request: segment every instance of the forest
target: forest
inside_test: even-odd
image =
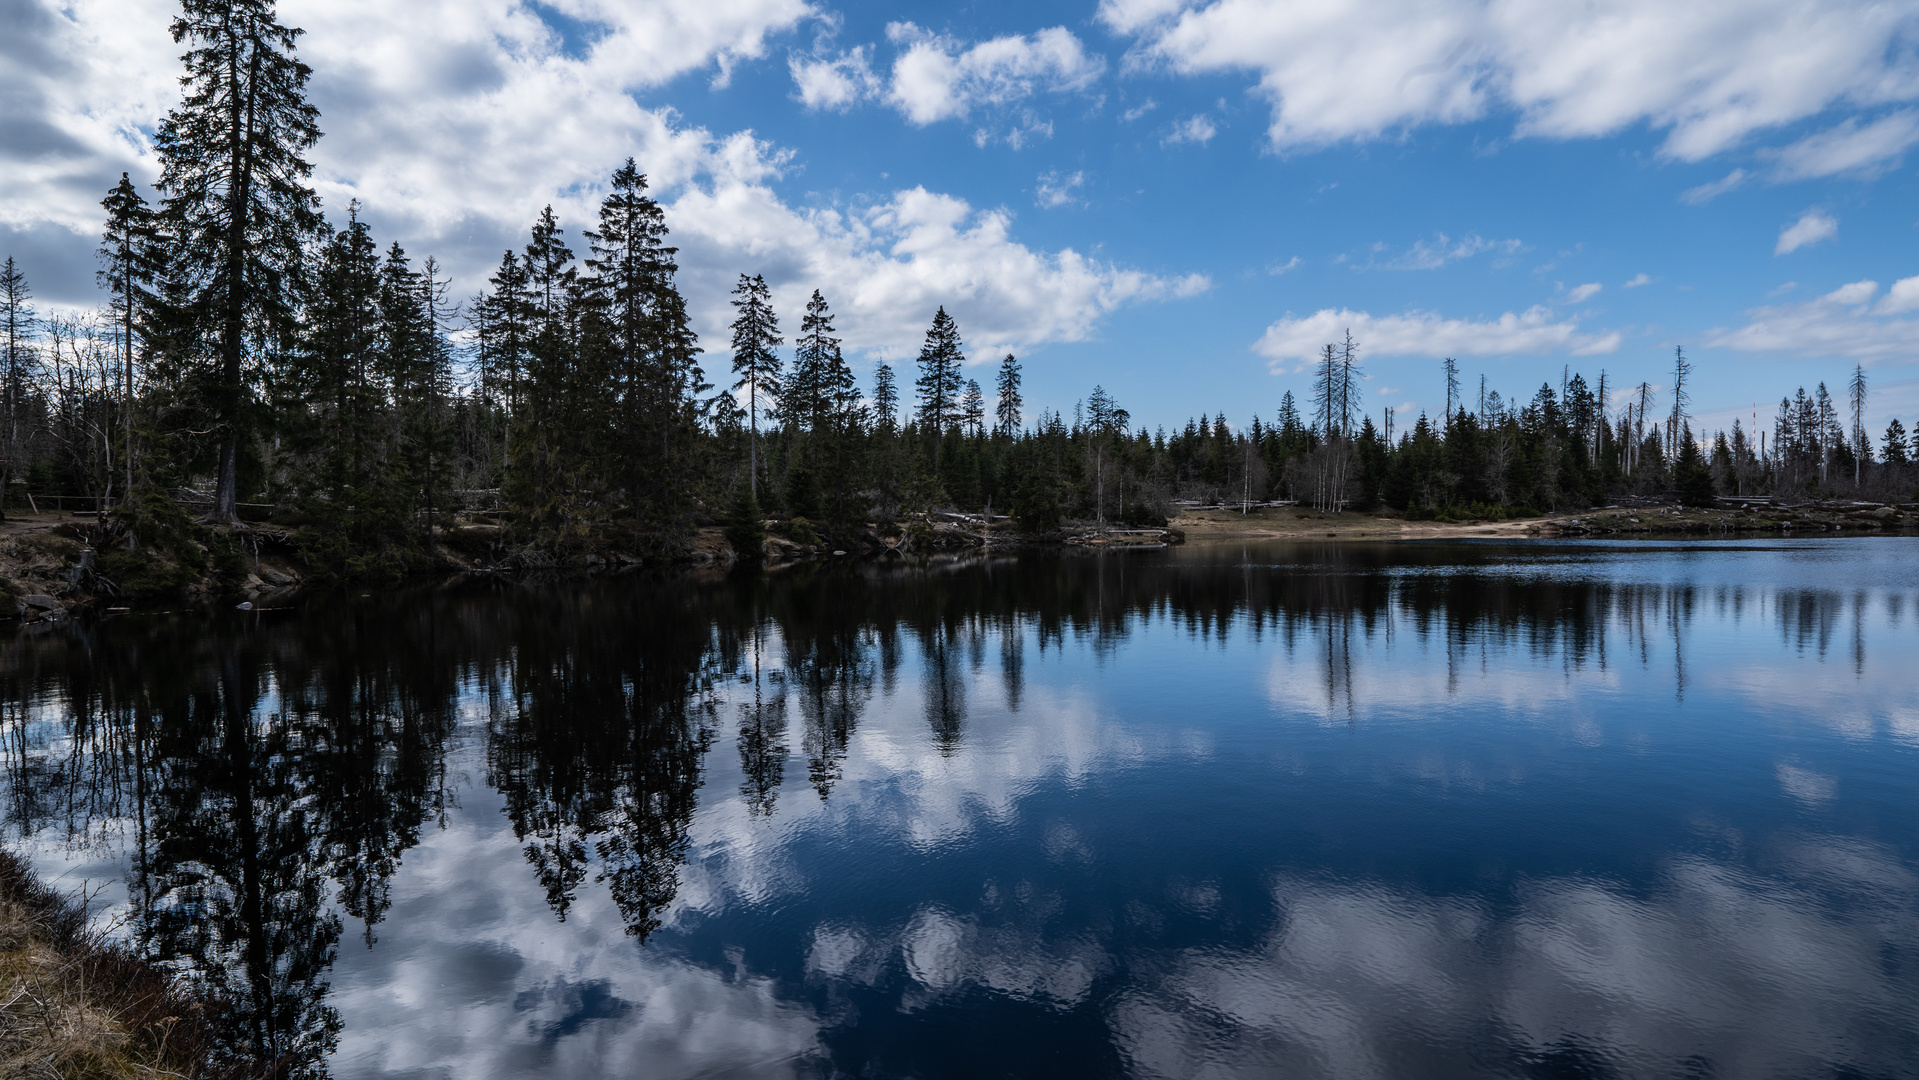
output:
[[[327,217],[310,181],[320,118],[304,93],[310,74],[269,0],[186,0],[171,33],[185,47],[182,100],[155,129],[160,174],[149,194],[126,175],[104,196],[97,309],[37,312],[26,267],[0,264],[0,510],[22,509],[51,494],[92,500],[132,544],[166,544],[185,529],[261,517],[297,528],[309,562],[348,575],[421,565],[452,513],[493,512],[513,545],[563,553],[599,543],[671,558],[700,526],[725,523],[749,539],[767,518],[826,535],[940,509],[1010,516],[1034,534],[1077,520],[1100,526],[1162,523],[1176,503],[1254,503],[1286,498],[1333,511],[1389,510],[1423,518],[1510,517],[1640,497],[1707,503],[1720,494],[1912,499],[1919,440],[1894,419],[1881,435],[1866,431],[1867,373],[1856,367],[1838,402],[1824,384],[1783,396],[1766,426],[1694,429],[1683,349],[1657,385],[1573,372],[1509,399],[1484,382],[1469,392],[1453,359],[1437,366],[1448,404],[1439,417],[1365,412],[1360,342],[1328,343],[1301,400],[1286,391],[1267,416],[1203,416],[1148,431],[1101,386],[1064,412],[1026,409],[1017,357],[969,357],[955,318],[937,309],[910,369],[879,363],[860,385],[822,283],[785,330],[762,276],[739,274],[729,341],[701,343],[690,324],[664,211],[632,159],[609,175],[595,221],[560,222],[549,206],[473,297],[453,297],[441,266],[371,232],[356,202]],[[731,377],[715,387],[705,373],[730,365]]]

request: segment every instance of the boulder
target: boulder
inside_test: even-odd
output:
[[[63,606],[57,599],[49,595],[36,593],[23,596],[21,602],[28,607],[44,611],[62,610]]]
[[[295,583],[297,579],[292,575],[270,567],[264,567],[259,572],[259,576],[266,582],[276,586],[287,586]]]

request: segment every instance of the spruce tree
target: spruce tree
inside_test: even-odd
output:
[[[155,215],[126,172],[101,203],[108,214],[98,254],[103,265],[95,277],[109,292],[109,305],[120,339],[123,456],[126,489],[129,493],[134,482],[133,441],[134,368],[137,338],[146,335],[149,317],[159,299],[154,289],[164,263]]]
[[[185,279],[214,359],[201,373],[202,399],[219,438],[213,521],[237,521],[237,486],[241,443],[252,434],[255,393],[275,346],[288,336],[298,297],[304,246],[321,224],[305,155],[319,139],[318,113],[304,96],[310,69],[293,55],[300,31],[278,23],[273,0],[183,0],[183,12],[170,27],[174,42],[187,44],[182,102],[162,122],[154,140],[162,165],[163,225],[171,239],[170,270]]]
[[[733,372],[740,377],[732,389],[748,392],[749,487],[757,498],[758,453],[757,424],[762,395],[766,397],[769,411],[775,410],[782,390],[782,362],[773,349],[784,342],[779,335],[777,318],[771,306],[769,289],[761,276],[749,277],[742,273],[734,291],[731,303],[739,312],[732,324]]]
[[[636,514],[657,527],[676,527],[692,480],[691,437],[695,396],[703,387],[695,358],[699,352],[674,280],[676,249],[666,245],[667,229],[662,208],[647,193],[647,177],[628,159],[613,175],[595,229],[585,234],[591,246],[586,287],[605,326],[606,375],[612,400],[613,458]]]
[[[382,314],[379,254],[367,224],[359,218],[357,201],[349,204],[347,227],[327,237],[319,249],[312,301],[308,306],[304,342],[287,380],[296,400],[288,415],[290,448],[304,466],[295,475],[303,505],[329,535],[308,554],[337,572],[344,572],[352,533],[346,507],[361,504],[375,411],[385,398],[376,379]]]
[[[24,460],[29,424],[30,382],[37,367],[38,355],[36,344],[38,321],[32,302],[31,286],[13,258],[9,256],[0,267],[0,333],[4,333],[4,355],[0,355],[0,419],[4,426],[4,455],[0,457],[0,518],[4,518],[4,505],[12,481]]]
[[[995,411],[996,433],[1003,438],[1016,438],[1022,425],[1021,368],[1013,353],[1009,352],[1001,363],[996,382],[996,404]]]
[[[513,419],[521,405],[521,394],[531,336],[532,303],[527,270],[515,252],[506,251],[499,268],[489,280],[491,291],[476,297],[472,306],[477,363],[481,392],[504,419],[497,467],[504,471],[514,432]]]
[[[1680,503],[1691,506],[1714,506],[1716,494],[1711,471],[1693,436],[1689,424],[1682,424],[1678,436],[1677,456],[1674,469],[1674,481]]]
[[[920,401],[920,422],[930,433],[934,448],[934,469],[938,469],[940,440],[947,428],[958,421],[964,359],[958,326],[941,306],[927,331],[918,361],[920,373],[915,385]]]

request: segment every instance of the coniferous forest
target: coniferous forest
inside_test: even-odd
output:
[[[1445,413],[1411,419],[1362,409],[1362,341],[1327,344],[1303,399],[1285,391],[1264,415],[1200,416],[1173,430],[1144,427],[1097,385],[1068,414],[1025,406],[1017,357],[968,357],[962,328],[943,308],[933,312],[916,362],[856,376],[831,311],[833,282],[818,282],[803,312],[777,312],[762,276],[739,274],[729,341],[700,340],[690,324],[665,215],[634,160],[610,173],[596,219],[569,223],[544,210],[475,296],[454,296],[439,264],[371,231],[356,204],[323,209],[309,180],[322,120],[304,93],[310,73],[270,0],[186,0],[171,33],[183,51],[183,99],[157,126],[160,177],[150,193],[125,176],[104,196],[97,311],[37,312],[27,269],[6,258],[1,276],[0,481],[12,509],[46,496],[78,496],[108,510],[102,522],[128,550],[170,550],[208,524],[265,519],[293,529],[308,565],[338,576],[386,575],[434,561],[435,539],[459,515],[485,511],[505,549],[561,554],[607,544],[641,556],[674,557],[700,526],[728,523],[737,547],[751,549],[765,518],[784,518],[795,536],[827,535],[941,509],[1007,515],[1034,533],[1077,519],[1107,526],[1162,524],[1175,501],[1241,504],[1288,498],[1329,510],[1390,510],[1427,518],[1514,516],[1584,507],[1633,496],[1706,503],[1723,494],[1912,499],[1919,433],[1865,430],[1868,385],[1861,368],[1841,391],[1793,389],[1770,416],[1709,433],[1692,424],[1686,355],[1630,384],[1609,371],[1572,373],[1509,398],[1444,361]]]

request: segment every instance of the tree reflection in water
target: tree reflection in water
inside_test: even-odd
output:
[[[1110,657],[1144,626],[1166,624],[1203,643],[1243,635],[1317,653],[1326,716],[1354,722],[1367,708],[1354,673],[1364,644],[1401,635],[1443,650],[1450,686],[1493,648],[1555,658],[1567,671],[1670,662],[1684,692],[1686,628],[1707,608],[1719,619],[1769,618],[1790,647],[1823,656],[1845,634],[1850,664],[1864,671],[1867,593],[1832,589],[1652,583],[1499,567],[1499,549],[1348,547],[1196,557],[1028,557],[910,568],[798,569],[774,578],[643,576],[571,584],[450,586],[366,599],[320,599],[294,611],[217,616],[145,615],[15,637],[0,650],[4,815],[9,835],[124,850],[131,933],[142,949],[231,1001],[232,1045],[284,1063],[290,1075],[321,1075],[340,1028],[327,983],[347,918],[373,947],[403,855],[453,806],[445,760],[463,730],[483,738],[487,777],[555,917],[564,921],[586,887],[604,886],[634,938],[653,935],[679,889],[708,752],[731,711],[749,814],[771,819],[786,783],[789,709],[796,711],[807,783],[820,801],[831,797],[866,709],[893,693],[911,642],[929,743],[946,757],[965,753],[969,686],[978,696],[988,643],[995,643],[1005,706],[1015,712],[1027,703],[1025,648],[1063,649],[1071,639]]]

